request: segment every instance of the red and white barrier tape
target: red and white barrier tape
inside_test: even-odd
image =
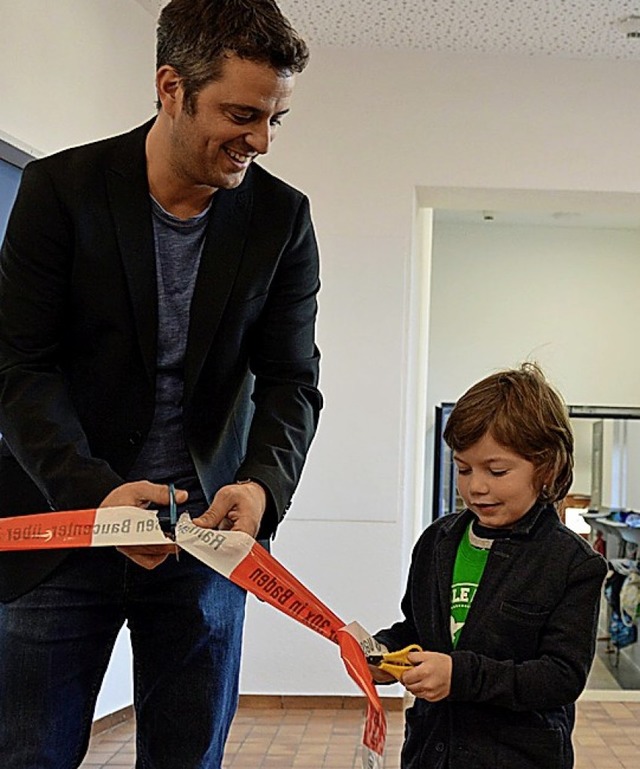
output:
[[[376,643],[358,623],[347,625],[249,535],[241,532],[210,530],[195,526],[186,513],[181,516],[176,528],[176,544],[182,549],[278,610],[338,645],[346,671],[368,699],[363,740],[363,769],[382,769],[386,730],[386,717],[379,697],[371,678],[364,655],[376,649]],[[132,507],[114,507],[97,509],[46,513],[0,519],[0,551],[38,550],[58,548],[167,544],[167,539],[160,526],[155,512]]]

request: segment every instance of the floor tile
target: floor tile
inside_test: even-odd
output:
[[[357,710],[339,709],[289,709],[267,710],[263,708],[241,707],[233,723],[225,754],[224,769],[361,769],[360,743],[364,717]],[[640,702],[587,700],[578,702],[574,743],[576,751],[576,769],[637,769],[640,740]],[[133,769],[135,761],[134,724],[129,721],[94,737],[82,769]],[[396,711],[388,713],[387,755],[384,769],[399,769],[399,756],[403,733],[403,713]]]

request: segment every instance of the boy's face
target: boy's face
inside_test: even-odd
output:
[[[479,441],[463,452],[454,452],[454,457],[458,470],[458,489],[465,503],[478,517],[482,525],[489,527],[508,527],[525,515],[539,496],[535,486],[535,468],[533,463],[496,442],[490,433],[486,433]]]

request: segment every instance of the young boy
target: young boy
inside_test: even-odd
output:
[[[594,655],[601,588],[606,572],[605,560],[560,521],[556,507],[569,491],[573,475],[573,438],[566,407],[535,364],[525,364],[518,369],[499,372],[477,383],[460,398],[450,415],[444,435],[458,469],[458,490],[466,506],[462,512],[440,518],[427,528],[415,546],[402,609],[405,618],[375,636],[391,652],[416,643],[425,650],[408,655],[413,667],[402,675],[401,682],[417,699],[408,711],[401,769],[569,769],[575,765],[571,737],[575,719],[575,701],[583,690]],[[371,665],[374,681],[382,683],[394,681],[391,675]]]

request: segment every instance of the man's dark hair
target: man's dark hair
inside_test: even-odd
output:
[[[307,64],[309,56],[307,45],[293,29],[273,0],[172,0],[163,9],[159,18],[157,32],[156,69],[168,65],[174,68],[182,80],[186,110],[192,114],[195,110],[195,96],[204,86],[220,77],[225,58],[232,53],[243,59],[267,64],[285,75],[301,72]]]

